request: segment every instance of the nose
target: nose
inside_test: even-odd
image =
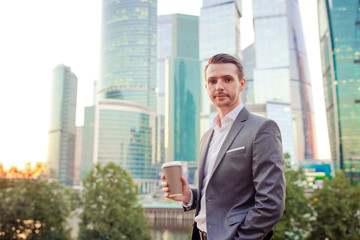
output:
[[[218,91],[223,90],[223,85],[222,80],[218,80],[216,86],[216,90]]]

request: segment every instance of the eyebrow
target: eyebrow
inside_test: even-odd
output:
[[[220,76],[220,78],[235,78],[231,75],[222,75],[224,76]],[[211,80],[219,78],[215,76],[214,77],[210,77],[206,80]]]

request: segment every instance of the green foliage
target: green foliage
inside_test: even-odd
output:
[[[74,208],[73,199],[76,199],[76,193],[72,190],[65,187],[56,182],[41,178],[37,179],[9,179],[1,178],[0,183],[0,239],[25,239],[29,240],[33,239],[42,240],[61,240],[70,239],[70,229],[66,229],[66,218],[69,217]]]
[[[147,221],[143,210],[141,206],[137,205],[137,195],[138,191],[137,187],[133,182],[132,177],[123,169],[112,162],[103,167],[97,165],[86,177],[83,182],[84,187],[83,194],[83,202],[82,206],[83,210],[80,216],[81,220],[79,228],[80,228],[79,238],[83,240],[103,240],[107,239],[111,240],[130,239],[146,240],[151,238],[149,225]]]
[[[295,170],[291,167],[289,163],[287,162],[285,170],[286,186],[286,193],[285,208],[284,213],[282,218],[279,222],[274,228],[274,240],[300,239],[304,239],[304,237],[308,231],[310,226],[309,223],[309,218],[312,214],[312,211],[310,207],[309,200],[304,194],[305,187],[304,189],[303,183],[306,179],[304,171],[302,168]],[[285,154],[285,159],[289,159],[289,156]]]
[[[317,217],[313,224],[313,229],[308,239],[324,239],[335,240],[339,239],[346,240],[360,239],[360,186],[357,182],[353,185],[350,184],[350,179],[346,178],[342,172],[338,171],[335,176],[331,180],[326,179],[324,183],[323,188],[315,190],[313,201],[313,207],[317,213]]]

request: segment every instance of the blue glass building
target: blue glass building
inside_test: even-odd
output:
[[[76,128],[75,124],[76,114],[77,82],[77,78],[71,70],[71,68],[64,65],[57,65],[53,71],[53,75],[51,91],[50,120],[48,138],[47,167],[53,177],[59,180],[61,184],[73,185],[74,171],[75,149]]]
[[[360,178],[360,71],[360,2],[353,0],[318,0],[319,30],[323,80],[326,109],[331,156],[335,169],[343,169],[347,176]]]
[[[165,132],[164,140],[165,148],[165,161],[182,161],[186,166],[189,182],[193,184],[195,170],[197,165],[199,141],[200,139],[200,94],[201,90],[200,75],[201,67],[199,59],[199,17],[195,16],[178,14],[172,15],[159,16],[159,73],[159,89],[163,89],[165,104],[161,106],[165,108],[159,111],[165,112],[165,120],[164,124]]]
[[[313,159],[317,157],[315,138],[313,105],[312,102],[312,90],[309,74],[306,50],[304,42],[298,0],[278,0],[274,1],[262,0],[253,0],[253,16],[255,36],[254,50],[255,58],[255,66],[253,74],[253,104],[265,104],[270,101],[282,102],[285,104],[290,104],[292,117],[291,121],[293,136],[292,145],[295,146],[295,156],[290,156],[298,162],[307,159]]]
[[[110,162],[114,162],[129,171],[135,181],[139,186],[142,193],[155,192],[159,179],[158,166],[155,157],[155,143],[156,139],[155,130],[155,123],[156,113],[150,108],[130,101],[114,99],[104,99],[99,101],[96,107],[96,114],[94,138],[94,163],[106,164]]]
[[[101,55],[99,91],[99,95],[100,99],[112,98],[132,101],[150,107],[155,111],[157,106],[156,95],[156,66],[157,58],[156,54],[157,32],[157,0],[120,0],[116,1],[110,0],[103,0],[102,10]]]

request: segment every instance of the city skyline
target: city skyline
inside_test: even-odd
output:
[[[4,80],[0,97],[1,107],[5,114],[0,121],[1,133],[1,141],[4,148],[3,156],[0,161],[8,169],[12,164],[22,168],[26,162],[45,162],[47,147],[47,135],[49,123],[51,70],[57,65],[62,63],[72,68],[79,80],[77,124],[82,126],[84,107],[92,104],[92,89],[93,81],[99,78],[100,32],[101,3],[97,1],[86,1],[89,11],[82,11],[85,1],[51,1],[38,0],[30,2],[20,1],[22,8],[17,7],[19,3],[2,2],[0,6],[1,16],[1,27],[8,38],[2,39],[0,47],[2,54],[0,59]],[[199,16],[202,1],[170,1],[158,0],[158,15],[176,13],[191,14]],[[323,96],[320,64],[318,67],[319,75],[311,70],[311,80],[314,86],[315,111],[324,115]],[[327,129],[320,131],[326,123],[325,117],[316,116],[318,134],[318,144],[324,150],[319,150],[320,159],[329,158]],[[315,27],[309,28],[318,19],[310,14],[316,13],[316,2],[307,13],[307,19],[311,22],[303,25],[306,38],[313,34],[313,41],[318,44],[318,34]],[[251,26],[252,22],[247,20],[251,11],[248,7],[250,1],[243,0],[243,19],[241,27],[246,23],[244,29]],[[252,29],[242,32],[242,49],[252,43]],[[313,49],[307,45],[310,59],[315,50],[316,57],[311,59],[310,63],[311,67],[318,64],[313,62],[319,60],[318,48]],[[300,0],[300,6],[304,4],[310,8],[310,4]],[[306,44],[310,42],[306,40]]]

